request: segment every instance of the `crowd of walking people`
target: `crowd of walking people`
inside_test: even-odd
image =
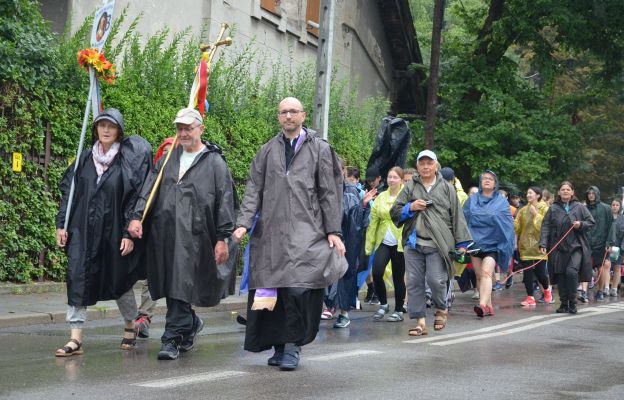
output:
[[[393,166],[383,178],[375,169],[366,171],[365,186],[360,185],[360,169],[345,164],[329,144],[303,125],[306,115],[300,100],[289,96],[278,104],[277,117],[282,130],[259,149],[251,165],[243,199],[239,202],[225,157],[219,147],[201,138],[204,130],[202,114],[192,108],[181,109],[174,118],[176,137],[163,141],[152,162],[151,146],[137,135],[126,135],[122,113],[113,108],[102,111],[92,122],[92,146],[67,171],[61,183],[62,200],[56,222],[57,245],[65,249],[68,258],[67,291],[69,342],[54,353],[58,358],[84,354],[82,331],[86,322],[86,307],[103,300],[116,300],[125,323],[120,348],[129,352],[137,346],[137,336],[147,338],[156,300],[165,298],[167,311],[158,360],[173,360],[193,348],[204,323],[192,307],[214,307],[225,295],[226,278],[219,271],[236,245],[248,237],[244,273],[248,296],[244,349],[253,352],[274,350],[267,363],[286,371],[298,368],[302,347],[316,339],[321,319],[336,319],[332,327],[342,330],[351,326],[350,312],[363,302],[379,305],[370,320],[399,323],[409,316],[408,336],[428,335],[427,310],[432,308],[434,332],[446,329],[453,297],[453,281],[458,278],[462,291],[473,290],[474,312],[479,319],[496,315],[491,291],[512,287],[514,275],[522,271],[527,298],[517,300],[524,307],[555,303],[553,285],[557,285],[560,303],[556,313],[577,313],[577,302],[589,302],[589,289],[595,288],[595,301],[617,296],[621,278],[624,225],[621,200],[615,198],[609,206],[601,201],[599,188],[590,185],[581,203],[571,182],[561,182],[554,196],[535,185],[526,190],[526,204],[520,204],[520,196],[502,191],[495,171],[483,170],[476,186],[466,193],[451,167],[441,168],[437,155],[429,149],[418,153],[415,169]],[[142,279],[142,305],[138,307],[132,288]],[[357,294],[366,282],[367,294],[361,301]],[[393,287],[394,305],[389,304],[388,286]]]

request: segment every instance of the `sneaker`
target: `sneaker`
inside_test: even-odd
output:
[[[349,317],[345,315],[339,314],[339,315],[336,322],[334,323],[333,327],[336,328],[347,328],[350,324],[351,322]]]
[[[582,302],[583,303],[588,303],[589,301],[589,299],[586,291],[582,290],[579,296],[578,295],[578,300]]]
[[[179,351],[185,352],[190,351],[194,346],[198,333],[203,329],[204,325],[203,321],[198,317],[194,315],[194,320],[193,331],[185,338],[183,340],[179,347]]]
[[[474,311],[477,316],[477,317],[482,318],[485,314],[488,307],[484,305],[485,306],[479,305],[475,305],[473,308]]]
[[[365,303],[370,303],[371,300],[375,293],[374,292],[372,285],[369,285],[367,288],[367,292],[366,296],[364,300]]]
[[[556,311],[556,313],[569,313],[569,308],[568,304],[561,304],[561,305]]]
[[[505,284],[505,289],[510,289],[513,285],[513,276],[509,276],[508,279]]]
[[[327,308],[324,308],[321,315],[321,319],[324,320],[329,320],[333,319],[333,315],[331,311]]]
[[[404,306],[403,304],[401,312],[405,314],[408,312],[405,304]]]
[[[552,294],[552,289],[546,289],[544,292],[543,301],[546,303],[550,304],[554,303],[554,300]]]
[[[617,290],[616,288],[612,288],[610,291],[610,292],[609,296],[612,297],[617,297]]]
[[[395,311],[385,319],[388,322],[400,322],[404,320],[402,312]]]
[[[161,348],[156,359],[161,360],[174,360],[178,358],[179,354],[179,348],[176,342],[172,340],[162,343]]]
[[[451,292],[450,296],[447,299],[447,309],[451,310],[450,309],[455,299],[455,294]]]
[[[384,315],[388,312],[389,308],[389,305],[387,304],[385,305],[381,305],[379,309],[377,311],[373,316],[373,320],[379,321],[383,319]]]
[[[431,298],[427,298],[426,301],[425,306],[426,304],[426,308],[431,308],[432,306],[432,302]]]
[[[527,296],[527,298],[523,301],[521,303],[522,306],[535,306],[536,304],[535,298],[532,296]]]
[[[471,297],[471,299],[478,300],[480,299],[480,295],[478,291],[475,291]]]
[[[595,299],[596,301],[600,302],[604,301],[604,293],[600,290],[596,292]]]
[[[571,314],[577,314],[578,311],[577,310],[576,304],[569,304],[568,308],[568,312]]]
[[[492,290],[492,291],[501,290],[503,289],[503,285],[499,282],[501,281],[495,281],[497,282],[493,285]]]
[[[137,336],[141,338],[149,338],[149,326],[151,322],[151,319],[147,316],[141,315],[136,318],[134,322],[135,326],[135,331],[137,332]]]
[[[374,292],[373,294],[370,301],[368,303],[372,305],[379,305],[380,303],[380,301],[378,297]]]
[[[590,282],[589,283],[589,284],[588,288],[591,289],[595,286],[595,281],[593,277],[592,277]]]

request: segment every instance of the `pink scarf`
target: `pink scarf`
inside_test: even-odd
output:
[[[119,150],[120,145],[118,142],[114,142],[105,154],[103,147],[99,141],[96,141],[92,149],[93,162],[94,162],[97,174],[97,179],[96,184],[99,184],[100,179],[103,174],[108,168],[114,159],[117,154]]]

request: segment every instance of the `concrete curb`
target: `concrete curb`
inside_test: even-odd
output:
[[[31,282],[33,283],[25,284],[1,283],[0,286],[0,295],[22,295],[36,293],[61,292],[65,292],[66,288],[66,284],[63,282]]]
[[[54,304],[58,304],[58,308],[54,306],[55,310],[47,311],[33,311],[37,308],[36,304],[29,303],[20,307],[16,307],[17,311],[10,311],[6,314],[0,316],[0,328],[5,328],[43,324],[65,324],[66,312],[63,303],[60,299],[53,299]],[[49,293],[55,293],[59,295],[65,292],[65,283],[51,283],[47,282],[23,285],[7,284],[0,285],[0,296],[22,296],[27,300],[29,295],[35,295]],[[247,308],[247,295],[232,295],[223,300],[215,307],[194,307],[199,314],[212,312],[243,311]],[[107,304],[87,307],[87,320],[93,321],[109,318],[121,318],[120,312],[115,304]],[[160,299],[153,315],[165,315],[167,310],[164,299]],[[140,282],[135,287],[135,293],[138,297],[140,293]],[[389,298],[393,297],[394,289],[389,289],[387,294]],[[236,288],[240,285],[240,277],[237,281]],[[49,299],[45,304],[50,304]],[[359,294],[365,294],[365,290]]]
[[[20,326],[25,326],[43,324],[65,324],[66,312],[62,311],[54,311],[52,312],[24,312],[0,316],[0,328],[6,328]],[[214,307],[194,307],[199,314],[211,312],[238,311],[243,311],[246,307],[247,298],[241,298],[240,300],[224,302]],[[111,318],[121,318],[119,310],[115,307],[102,307],[94,306],[87,309],[87,320],[90,321]],[[153,315],[162,315],[166,314],[167,309],[164,304],[158,304]]]

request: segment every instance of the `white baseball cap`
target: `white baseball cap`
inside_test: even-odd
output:
[[[429,150],[424,150],[420,152],[417,157],[417,161],[424,157],[427,157],[433,160],[433,161],[437,161],[437,157],[435,153],[433,151]]]

